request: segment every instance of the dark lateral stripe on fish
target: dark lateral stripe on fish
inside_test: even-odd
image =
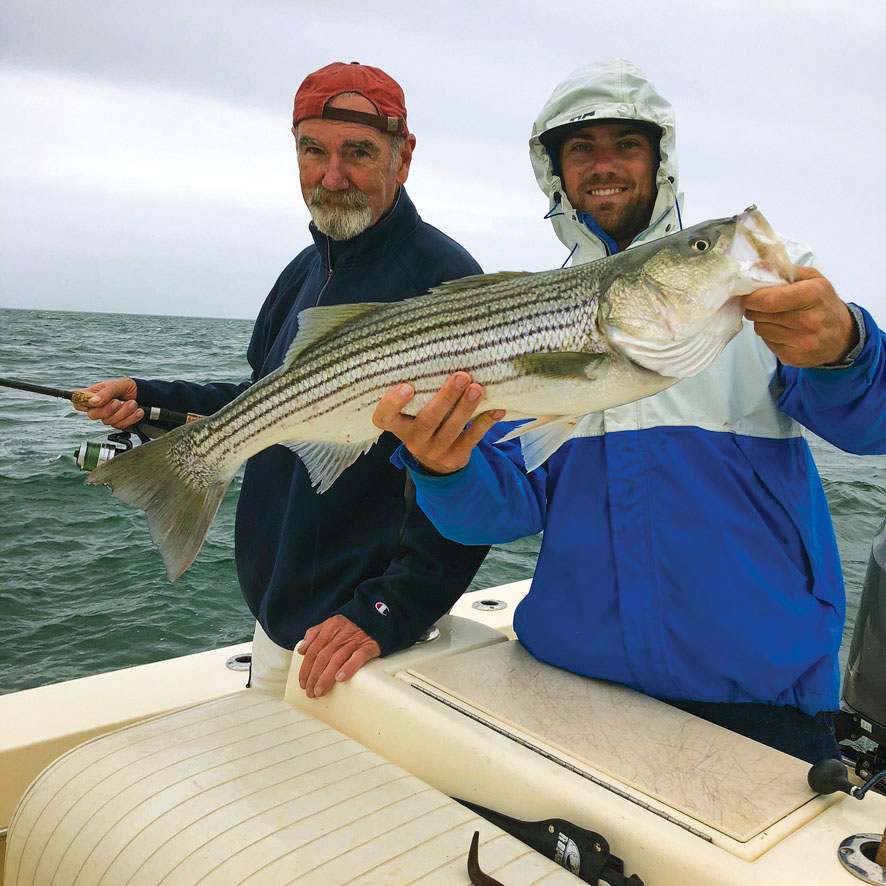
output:
[[[342,360],[340,352],[336,353],[330,344],[329,350],[330,364],[322,363],[322,355],[316,354],[311,370],[293,377],[282,376],[270,386],[267,397],[255,413],[250,411],[248,418],[263,417],[278,408],[274,395],[302,387],[307,394],[316,389],[316,385],[309,386],[307,382],[323,374],[324,369],[336,368],[338,377],[345,375],[349,369],[359,371],[364,365],[360,357]],[[382,375],[393,375],[413,370],[415,379],[439,376],[444,367],[431,374],[426,373],[427,361],[420,354],[402,359],[413,347],[399,339],[377,342],[376,360],[385,364],[384,371],[363,380],[369,381]],[[470,349],[462,347],[449,349],[449,355],[464,357],[500,347],[517,338],[506,323],[497,323],[465,332],[475,339],[482,339],[485,334],[491,334],[488,344]],[[560,323],[550,323],[551,312],[540,311],[522,318],[524,324],[530,327],[537,322],[536,335],[557,335],[575,325],[573,317],[564,317]],[[451,340],[462,344],[463,338],[455,339],[449,334],[415,343],[423,349],[438,348]],[[301,402],[298,409],[288,414],[294,414],[336,394],[347,388],[348,384],[340,384],[338,389]],[[499,352],[497,360],[475,367],[484,368],[499,362],[501,356]],[[549,320],[544,326],[538,321]],[[444,351],[439,355],[445,359],[446,355]],[[400,357],[399,362],[390,362]],[[354,398],[348,398],[347,402],[352,402]]]
[[[464,335],[455,340],[450,333],[420,340],[415,336],[415,345],[403,341],[402,336],[375,342],[375,360],[396,359],[415,347],[426,349],[437,348],[451,341],[455,345],[448,351],[438,351],[439,357],[474,354],[512,342],[525,341],[525,331],[515,335],[512,324],[498,321],[494,324],[478,328],[465,328]],[[275,387],[289,388],[332,369],[339,375],[345,374],[349,369],[360,370],[364,364],[365,355],[358,355],[343,359],[340,350],[336,350],[337,343],[330,342],[328,348],[329,362],[322,362],[326,354],[316,353],[310,371],[292,377],[287,383],[282,377]],[[521,317],[522,323],[531,328],[535,322],[537,327],[531,331],[538,335],[557,335],[576,326],[575,318],[571,316],[563,317],[559,323],[552,323],[550,311],[541,310],[533,314],[525,314]],[[382,374],[392,374],[413,367],[426,367],[426,360],[418,354],[414,359],[386,364]],[[488,343],[470,348],[464,348],[464,340],[482,338],[485,333],[495,333]],[[309,393],[310,387],[305,383],[305,391]],[[335,395],[335,390],[325,396]],[[317,402],[310,399],[307,403]],[[342,383],[341,388],[348,387]]]
[[[245,442],[256,438],[265,432],[265,427],[258,427],[250,433],[246,434],[239,433],[241,428],[253,425],[255,421],[273,410],[243,413],[244,420],[236,423],[232,422],[223,444],[226,449],[233,449]],[[435,393],[438,389],[441,373],[437,372],[415,373],[413,385],[416,395]],[[370,387],[363,391],[316,410],[311,415],[315,418],[333,412],[337,409],[365,398],[369,395],[375,397],[377,389]],[[511,381],[520,377],[521,373],[516,371],[499,376],[496,380],[500,382]],[[499,364],[500,360],[495,359],[475,365],[475,370],[482,370]],[[203,435],[195,436],[195,443],[198,450],[203,438],[211,440],[214,436],[208,431]],[[327,397],[319,397],[302,408],[306,409],[327,401]],[[422,381],[435,382],[424,389],[419,386]],[[219,445],[217,440],[212,447],[217,449]]]
[[[322,408],[312,410],[312,416],[317,417],[359,400],[369,394],[378,395],[378,386],[372,383],[383,375],[408,377],[415,382],[437,379],[451,373],[447,367],[438,365],[434,370],[427,371],[427,361],[418,356],[396,363],[388,362],[383,373],[362,379],[361,390],[343,398],[337,395],[355,386],[341,383],[335,390],[322,392],[313,387],[314,396],[299,400],[299,407],[285,415],[294,415],[317,406]],[[258,404],[256,409],[241,413],[239,422],[236,418],[229,419],[228,438],[251,439],[252,435],[240,438],[237,433],[241,427],[274,413],[279,407],[275,395],[283,396],[283,392],[303,381],[317,375],[315,371],[288,381],[284,375],[269,389],[268,396]],[[491,351],[489,360],[472,361],[474,372],[502,365],[502,356],[499,350],[504,340],[492,341],[485,347],[473,349],[460,349],[459,357],[474,356],[485,351]],[[509,381],[520,376],[520,372],[507,372],[496,377],[496,381]],[[572,324],[557,326],[550,325],[540,332],[556,334]],[[448,341],[448,336],[427,343],[436,345]],[[348,367],[339,365],[343,376]],[[402,350],[390,355],[394,357],[402,355]],[[389,386],[398,383],[394,377]],[[386,355],[379,355],[379,361]],[[549,352],[557,350],[552,347]],[[540,348],[541,353],[547,349]],[[492,330],[499,327],[488,327]]]
[[[222,448],[230,451],[264,433],[265,429],[262,425],[247,434],[241,434],[242,428],[255,425],[258,420],[273,412],[274,407],[262,410],[250,410],[241,414],[238,421],[232,421],[227,429],[228,433],[223,441],[214,440],[214,434],[208,429],[194,438],[195,448],[199,451],[202,441],[214,441],[211,448],[215,449]],[[378,394],[378,387],[367,386],[364,390],[330,404],[330,395],[320,396],[299,408],[293,415],[321,404],[326,405],[312,411],[312,419],[332,412],[342,407],[370,397],[374,400]],[[414,380],[412,384],[417,395],[434,393],[438,389],[441,376],[441,371],[421,372],[416,370],[411,376]],[[500,357],[474,364],[475,371],[489,368],[500,364]],[[514,380],[520,377],[521,373],[517,371],[497,375],[496,381],[500,383]],[[425,380],[433,383],[424,388],[419,385]],[[422,366],[421,362],[414,366]]]
[[[539,294],[548,296],[543,300],[539,299],[537,312],[527,313],[525,303],[514,299],[513,291],[497,299],[483,299],[482,303],[466,308],[463,301],[457,305],[461,328],[465,336],[498,328],[513,329],[514,324],[526,325],[535,319],[549,317],[551,313],[570,312],[580,313],[587,306],[588,298],[576,292],[572,298],[565,298],[562,291],[552,296],[540,289]],[[410,302],[398,303],[398,312],[383,311],[367,315],[354,330],[349,343],[354,349],[363,344],[372,344],[376,350],[383,350],[387,346],[395,346],[402,343],[402,330],[404,323],[413,319],[403,308]],[[411,325],[410,337],[428,343],[426,336],[442,329],[450,330],[454,306],[434,304],[437,299],[431,299],[435,309],[417,314],[418,320]],[[339,366],[341,355],[332,351],[330,363],[317,366],[317,371]],[[330,343],[328,339],[324,339],[311,348],[312,356],[317,358]],[[511,309],[499,314],[494,313],[500,301]],[[422,299],[413,299],[411,306],[421,306]],[[495,316],[495,322],[490,322],[490,316]],[[534,287],[526,287],[531,291]]]

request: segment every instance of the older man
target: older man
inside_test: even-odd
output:
[[[270,447],[248,461],[238,504],[235,535],[236,562],[241,589],[256,619],[251,685],[279,693],[283,691],[294,645],[303,637],[300,683],[310,697],[321,696],[367,661],[412,644],[467,588],[489,547],[466,547],[444,539],[414,504],[411,485],[389,461],[397,440],[387,435],[323,496],[314,492],[302,460],[283,446]],[[365,301],[395,301],[421,294],[444,281],[480,272],[479,266],[461,246],[420,219],[404,188],[416,140],[408,128],[402,88],[379,68],[337,62],[308,75],[295,95],[293,125],[302,194],[313,219],[310,230],[314,241],[284,269],[259,312],[248,351],[253,378],[240,384],[199,384],[125,378],[96,384],[88,416],[122,429],[142,419],[146,405],[211,414],[280,365],[298,330],[298,312],[310,307]]]
[[[465,429],[483,389],[463,373],[456,374],[415,420],[399,412],[413,394],[407,384],[390,392],[376,410],[376,424],[400,436],[409,451],[396,454],[416,480],[419,502],[445,536],[467,543],[501,542],[545,530],[531,589],[516,611],[513,625],[522,643],[536,657],[575,672],[626,684],[811,762],[838,754],[828,712],[838,708],[838,660],[845,605],[839,557],[823,490],[804,435],[804,426],[850,453],[886,453],[886,340],[868,313],[839,299],[830,283],[813,269],[800,266],[795,284],[759,290],[745,297],[745,327],[708,370],[648,399],[583,417],[571,438],[538,470],[526,475],[518,442],[495,446],[482,438],[502,413],[485,413]],[[621,58],[581,68],[557,87],[535,123],[529,147],[537,178],[551,205],[548,217],[576,262],[590,261],[682,229],[673,112],[640,71]],[[795,262],[811,258],[789,243]]]

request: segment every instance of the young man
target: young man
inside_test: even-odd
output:
[[[236,564],[241,588],[256,620],[251,685],[282,694],[295,644],[303,638],[300,683],[310,697],[325,695],[337,681],[348,679],[366,661],[411,645],[467,589],[489,546],[466,547],[444,539],[415,505],[411,486],[389,460],[397,441],[386,435],[323,496],[315,493],[301,459],[283,446],[270,447],[248,461],[238,504],[235,535]],[[292,130],[296,144],[302,193],[313,219],[310,230],[314,241],[283,270],[260,312],[248,351],[253,378],[240,384],[198,384],[124,378],[97,384],[88,416],[122,429],[142,418],[147,405],[210,415],[280,365],[298,330],[298,313],[309,307],[367,301],[394,301],[419,295],[441,282],[480,272],[479,266],[462,247],[420,219],[404,188],[416,139],[408,130],[402,88],[380,69],[355,63],[334,63],[307,76],[295,96]]]
[[[839,755],[828,713],[838,707],[838,659],[845,607],[838,552],[821,483],[803,434],[803,427],[854,453],[886,453],[886,352],[883,335],[866,312],[843,302],[819,272],[801,266],[795,284],[758,290],[745,298],[745,327],[709,369],[655,396],[584,417],[567,443],[530,476],[524,470],[518,441],[498,446],[482,438],[502,413],[481,415],[465,429],[483,389],[459,372],[415,420],[399,412],[413,394],[408,384],[389,392],[377,409],[376,424],[400,436],[408,450],[395,456],[414,476],[421,505],[445,536],[467,543],[501,542],[545,530],[531,589],[516,611],[513,626],[522,643],[535,657],[575,672],[625,684],[809,761]],[[577,262],[590,261],[681,229],[672,109],[637,68],[620,58],[582,68],[557,87],[534,125],[529,149],[538,182],[550,200],[552,225]],[[788,243],[794,261],[808,263],[810,256]]]

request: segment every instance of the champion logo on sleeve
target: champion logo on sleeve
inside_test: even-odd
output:
[[[381,615],[385,616],[389,614],[389,608],[383,601],[379,601],[375,603],[375,608]]]

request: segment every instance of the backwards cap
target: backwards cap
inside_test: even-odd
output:
[[[379,68],[352,62],[348,64],[336,62],[319,69],[306,77],[295,94],[293,117],[293,126],[308,118],[321,118],[367,125],[397,135],[407,135],[405,99],[402,89],[396,81]],[[378,110],[378,115],[339,108],[327,107],[328,100],[344,92],[358,93],[374,104]]]

